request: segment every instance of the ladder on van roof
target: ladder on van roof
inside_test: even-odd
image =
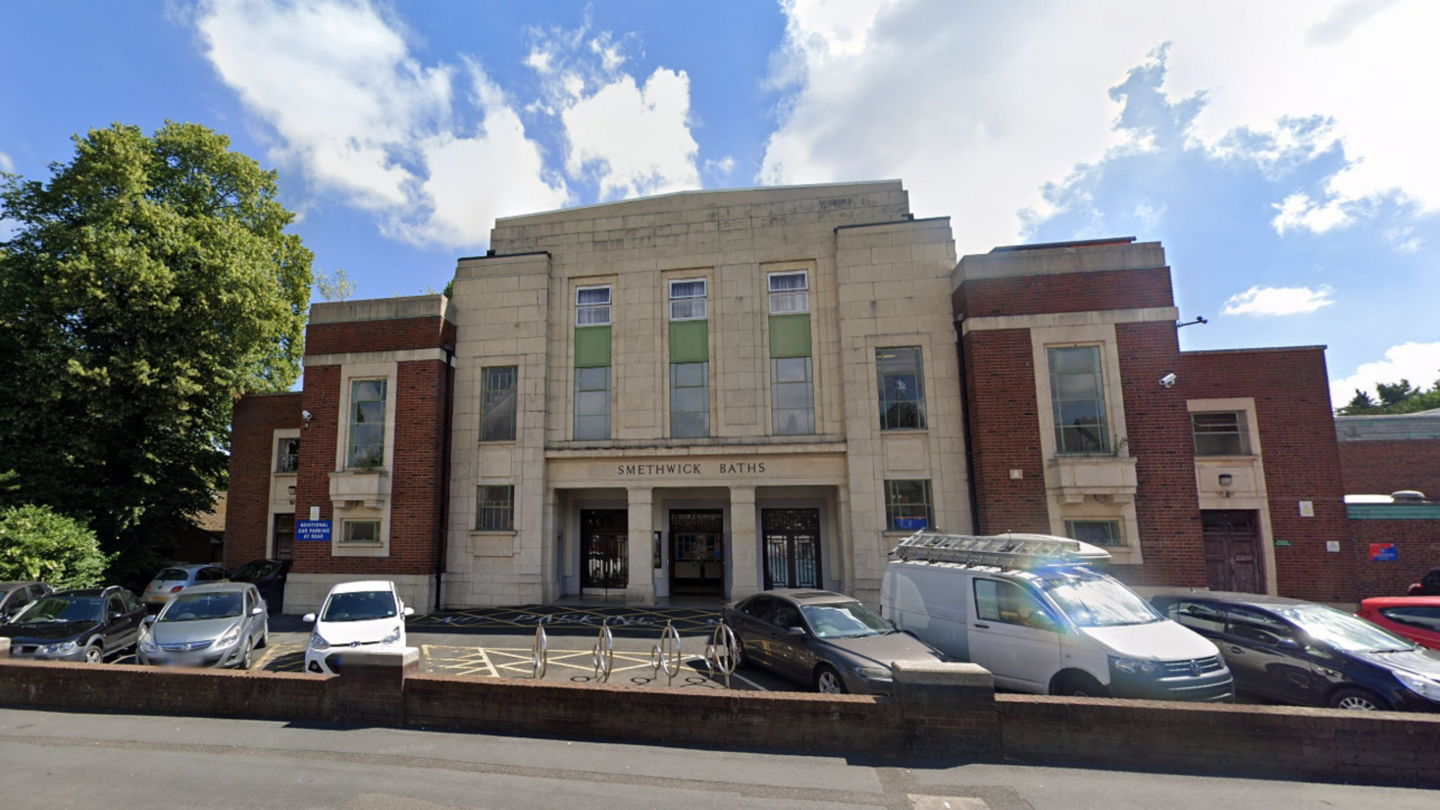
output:
[[[1014,533],[991,536],[976,536],[929,533],[922,531],[903,539],[891,552],[891,556],[906,561],[941,562],[1020,569],[1074,565],[1108,561],[1111,557],[1110,553],[1099,547],[1068,538],[1047,535]]]

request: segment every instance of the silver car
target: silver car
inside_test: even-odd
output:
[[[189,587],[228,580],[229,572],[219,564],[203,564],[195,565],[181,564],[161,570],[143,592],[142,599],[146,605],[152,608],[162,607],[176,595]]]
[[[175,595],[156,617],[147,620],[137,648],[137,661],[143,665],[250,668],[253,662],[253,650],[268,645],[268,610],[254,584],[225,582],[190,587]]]

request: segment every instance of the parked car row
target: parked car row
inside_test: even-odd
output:
[[[980,538],[919,533],[898,545],[883,575],[880,616],[852,597],[819,590],[765,591],[727,606],[723,615],[736,634],[743,660],[824,692],[889,693],[894,683],[890,665],[896,661],[971,661],[988,669],[999,687],[1029,693],[1223,702],[1233,700],[1236,690],[1280,702],[1351,709],[1440,711],[1440,597],[1368,599],[1360,611],[1375,623],[1332,608],[1279,597],[1197,591],[1161,593],[1148,601],[1115,579],[1088,566],[1109,558],[1105,550],[1069,539],[1031,534]]]

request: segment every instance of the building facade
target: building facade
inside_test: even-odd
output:
[[[236,407],[226,559],[233,565],[264,555],[293,557],[286,612],[309,610],[338,581],[373,576],[393,579],[416,610],[544,603],[567,597],[620,599],[636,605],[683,598],[733,599],[778,586],[835,589],[876,603],[887,554],[898,538],[926,526],[956,533],[1030,531],[1073,536],[1111,548],[1116,573],[1138,586],[1180,585],[1262,591],[1333,601],[1354,599],[1351,548],[1322,347],[1181,353],[1169,268],[1160,245],[1126,239],[1006,248],[957,260],[948,218],[915,219],[899,181],[692,192],[498,220],[487,256],[459,259],[452,295],[316,304],[308,327],[303,392],[243,398]]]

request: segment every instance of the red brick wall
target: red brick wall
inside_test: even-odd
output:
[[[1009,531],[1050,533],[1034,377],[1034,365],[1029,329],[973,331],[963,337],[963,346],[971,446],[978,497],[978,531],[987,535]],[[1008,474],[1011,469],[1023,470],[1023,479],[1013,481]]]
[[[1169,268],[1138,269],[968,280],[952,295],[953,310],[967,318],[1045,313],[1076,312],[1174,306]]]
[[[1339,441],[1339,450],[1346,494],[1387,494],[1401,490],[1420,490],[1432,500],[1440,500],[1440,440],[1416,440],[1389,441]]]
[[[229,474],[229,489],[225,529],[224,562],[231,569],[266,556],[270,477],[274,464],[274,430],[301,427],[302,394],[295,393],[247,395],[236,401],[233,412]]]
[[[1374,596],[1404,596],[1410,585],[1419,581],[1428,570],[1440,567],[1440,520],[1374,520],[1367,519],[1349,521],[1354,541],[1353,557],[1357,582],[1357,600]],[[1398,559],[1392,562],[1371,561],[1369,555],[1370,543],[1396,543]]]
[[[1119,323],[1116,327],[1129,455],[1136,457],[1137,491],[1135,505],[1144,562],[1143,566],[1111,566],[1112,573],[1133,584],[1188,586],[1206,586],[1206,577],[1194,466],[1193,447],[1185,391],[1179,387],[1167,389],[1158,384],[1159,379],[1181,367],[1176,327],[1169,322]]]
[[[444,394],[444,363],[440,361],[399,362],[393,387],[396,409],[391,487],[390,544],[388,557],[332,557],[330,543],[296,541],[294,572],[370,575],[428,574],[434,573],[441,522],[441,489],[444,451],[443,420],[448,401]],[[329,493],[329,473],[335,469],[336,447],[345,415],[340,413],[340,366],[314,366],[307,367],[302,406],[313,414],[310,425],[302,435],[300,469],[297,485],[297,514],[307,518],[311,506],[320,506],[321,520],[335,520]]]
[[[447,342],[453,345],[455,338],[455,325],[438,316],[431,317],[311,324],[307,327],[305,348],[307,356],[343,353],[373,352],[439,348]]]
[[[1358,598],[1350,551],[1350,529],[1344,506],[1339,456],[1329,394],[1329,384],[1323,347],[1184,353],[1178,390],[1186,398],[1254,397],[1255,401],[1274,541],[1289,541],[1291,546],[1274,548],[1280,595],[1318,601],[1351,602]],[[1314,518],[1300,518],[1298,503],[1303,500],[1314,502]],[[1326,541],[1341,541],[1342,553],[1327,553]]]

